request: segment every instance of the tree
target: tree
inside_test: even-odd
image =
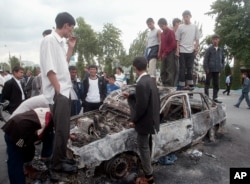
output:
[[[17,57],[13,56],[9,58],[9,63],[11,67],[11,72],[12,70],[15,66],[20,66],[20,61]]]
[[[146,45],[147,41],[147,35],[148,31],[147,29],[142,32],[139,32],[136,39],[135,38],[130,46],[129,51],[129,56],[131,60],[135,57],[142,56],[146,55],[145,54]]]
[[[10,67],[9,64],[8,64],[4,62],[5,63],[0,63],[0,69],[4,71],[10,71]]]
[[[249,53],[250,47],[250,4],[249,0],[216,0],[211,6],[211,11],[206,14],[208,15],[216,17],[215,32],[220,35],[221,39],[221,43],[228,52],[228,54],[234,58],[234,70],[233,77],[234,75],[233,89],[237,89],[241,84],[240,79],[238,82],[238,78],[240,78],[240,69],[239,71],[240,66],[245,66],[250,69],[250,51]]]
[[[120,29],[117,28],[110,23],[108,23],[104,25],[103,29],[98,35],[98,42],[100,53],[99,60],[98,58],[99,64],[99,66],[104,65],[104,68],[110,68],[110,65],[118,65],[120,61],[117,60],[118,57],[124,52],[124,48],[120,38],[122,33]],[[116,62],[113,61],[118,61]]]
[[[74,34],[76,35],[77,39],[75,50],[78,54],[78,61],[76,64],[78,68],[78,75],[82,78],[84,74],[83,75],[83,70],[84,66],[92,64],[95,64],[95,58],[98,54],[99,53],[98,46],[97,35],[91,27],[92,26],[88,25],[82,17],[80,17],[76,19],[76,20],[78,27],[77,26],[74,30]]]

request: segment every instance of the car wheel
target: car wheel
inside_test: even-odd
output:
[[[124,154],[122,154],[108,161],[104,164],[104,169],[106,174],[110,179],[114,180],[118,180],[127,181],[128,183],[134,180],[137,176],[140,170],[138,162],[138,157],[134,155]]]

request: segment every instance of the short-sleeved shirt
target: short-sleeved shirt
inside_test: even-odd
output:
[[[198,27],[194,24],[180,24],[176,32],[175,33],[176,40],[179,41],[180,49],[180,53],[190,53],[194,52],[194,42],[195,40],[199,40],[200,35],[199,32]]]
[[[72,85],[68,68],[68,63],[66,59],[66,55],[65,44],[63,38],[54,31],[50,34],[50,35],[46,36],[43,40],[40,47],[40,61],[43,89],[43,93],[46,99],[48,100],[49,104],[54,104],[53,99],[53,98],[55,94],[55,90],[49,79],[47,75],[49,71],[53,71],[56,75],[58,81],[60,85],[60,94],[61,94],[66,97],[69,98],[70,92]]]

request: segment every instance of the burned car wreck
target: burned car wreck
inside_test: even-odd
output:
[[[137,146],[136,133],[134,129],[128,127],[130,112],[136,99],[132,98],[136,87],[132,85],[121,90],[117,90],[111,93],[105,100],[99,110],[89,112],[71,118],[71,124],[70,139],[68,145],[68,156],[78,161],[79,170],[84,171],[85,178],[90,178],[99,173],[104,174],[113,180],[115,180],[127,177],[132,169],[137,171],[140,164],[140,157]],[[225,125],[226,119],[225,104],[216,104],[201,92],[189,91],[177,91],[173,88],[163,87],[158,86],[161,103],[161,108],[160,115],[161,119],[160,130],[158,134],[152,136],[152,140],[151,155],[153,161],[157,161],[160,157],[179,150],[184,147],[198,143],[201,140],[208,134],[212,142],[215,138],[215,132]],[[129,92],[131,98],[127,99],[122,96],[123,90]]]

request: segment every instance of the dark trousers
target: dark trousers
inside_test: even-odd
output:
[[[21,149],[11,142],[9,137],[6,133],[5,136],[5,140],[7,147],[8,161],[7,159],[8,172],[10,184],[25,184],[25,178],[23,170],[24,159],[23,158],[23,153]]]
[[[81,100],[71,100],[71,116],[78,115],[80,112],[82,107],[80,101]]]
[[[70,99],[60,94],[54,96],[54,105],[51,106],[51,110],[53,118],[54,125],[55,131],[55,135],[53,151],[52,158],[52,169],[60,170],[62,165],[61,164],[67,159],[66,154],[68,138],[69,138],[70,126]]]
[[[161,65],[161,79],[164,86],[175,86],[176,69],[175,51],[171,51],[165,58],[163,58]]]
[[[152,141],[151,136],[150,134],[140,134],[138,132],[137,136],[137,139],[139,151],[141,158],[142,167],[145,175],[152,175],[153,171],[153,169],[151,163],[151,156],[150,145],[151,145],[150,141]]]
[[[231,94],[230,93],[231,84],[226,84],[226,89],[227,90],[223,91],[223,94],[227,92],[227,95]]]
[[[84,106],[83,109],[84,107],[84,112],[89,112],[90,111],[99,109],[99,108],[102,104],[102,102],[96,103],[85,102],[87,101],[84,102]]]
[[[53,149],[54,133],[52,125],[51,127],[49,127],[46,131],[45,133],[44,131],[44,137],[42,138],[42,142],[43,146],[42,144],[41,157],[44,158],[50,158],[52,154]]]
[[[213,99],[216,99],[218,97],[219,85],[219,72],[208,72],[210,73],[206,74],[206,78],[204,92],[207,96],[209,96],[209,92],[210,82],[212,79],[213,89]]]
[[[194,53],[180,53],[179,62],[179,86],[184,87],[187,81],[187,85],[193,85],[193,67],[194,63],[195,55]]]

